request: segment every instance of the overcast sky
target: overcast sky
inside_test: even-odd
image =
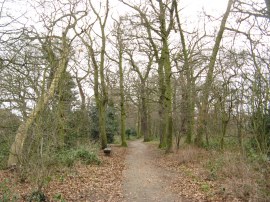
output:
[[[197,17],[197,14],[203,9],[211,14],[220,15],[224,12],[225,12],[228,0],[181,0],[179,6],[180,4],[180,8],[184,8],[183,10],[183,14],[184,14],[188,17]],[[118,2],[118,0],[110,0],[110,4],[117,7],[119,12],[123,13],[123,8],[125,8],[122,3]],[[135,0],[132,2],[140,2],[140,0]]]
[[[181,11],[181,16],[185,18],[195,22],[198,17],[199,12],[201,12],[203,8],[207,13],[208,14],[216,16],[219,16],[223,14],[226,8],[227,2],[227,0],[181,0],[179,5],[179,7],[184,10]],[[8,3],[13,1],[7,0],[5,4],[9,13],[14,16],[18,16],[21,13],[28,11],[31,11],[31,7],[30,9],[29,6],[25,6],[27,1],[28,0],[15,0],[14,3]],[[123,14],[129,10],[129,9],[117,0],[109,0],[109,4],[115,8],[114,10],[118,10],[113,12],[115,15],[118,11],[118,13]],[[140,0],[135,0],[132,2],[136,2],[136,1],[140,2]],[[29,16],[34,17],[36,16],[31,15]],[[99,2],[95,0],[94,2]]]

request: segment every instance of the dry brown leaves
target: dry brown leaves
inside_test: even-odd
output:
[[[123,195],[121,184],[122,180],[122,172],[124,168],[124,161],[126,152],[126,148],[116,147],[118,146],[112,146],[112,152],[111,156],[105,156],[101,151],[99,155],[102,161],[101,165],[85,165],[78,163],[73,168],[60,170],[57,174],[53,176],[49,183],[45,186],[43,191],[48,197],[50,201],[62,201],[60,200],[82,202],[93,201],[98,202],[109,201],[122,201]],[[0,183],[7,179],[9,179],[6,184],[12,192],[14,194],[20,195],[21,201],[24,201],[27,195],[33,191],[33,185],[29,182],[21,183],[17,182],[15,174],[9,171],[0,171]]]
[[[232,196],[229,194],[225,194],[223,188],[218,181],[213,180],[209,177],[209,173],[207,173],[203,165],[207,159],[211,158],[208,152],[202,149],[194,148],[183,148],[176,152],[164,155],[164,152],[157,149],[153,146],[154,150],[159,153],[153,161],[155,163],[159,166],[165,169],[169,172],[174,176],[171,182],[170,189],[175,193],[179,195],[179,197],[183,197],[190,201],[242,201],[242,200]]]

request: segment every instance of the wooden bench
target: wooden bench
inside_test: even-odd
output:
[[[111,153],[111,149],[112,148],[108,147],[104,149],[103,150],[105,155],[109,156]]]

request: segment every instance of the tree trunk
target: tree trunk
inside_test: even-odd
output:
[[[81,102],[81,110],[84,112],[86,108],[86,99],[85,94],[83,90],[83,87],[82,87],[80,79],[79,80],[77,76],[76,79],[77,85],[79,89],[79,92],[82,104]]]
[[[100,103],[99,106],[99,131],[101,144],[101,148],[103,149],[107,147],[107,142],[106,125],[106,109],[105,111],[104,103]]]
[[[159,107],[159,133],[160,141],[159,148],[165,148],[167,144],[166,141],[166,132],[165,107],[165,94],[164,75],[164,64],[163,60],[160,59],[158,66],[158,70],[159,88],[159,95],[160,93],[159,99],[159,103],[158,101]],[[162,52],[161,54],[163,54]]]
[[[195,139],[195,143],[198,147],[203,145],[203,135],[205,135],[207,125],[207,121],[209,100],[209,96],[213,80],[214,67],[215,65],[217,54],[219,50],[220,45],[225,28],[226,22],[230,13],[231,8],[234,1],[235,0],[229,0],[228,3],[226,11],[222,19],[218,34],[216,38],[215,42],[210,59],[209,65],[208,66],[208,70],[205,83],[204,84],[202,94],[202,101],[201,110],[199,111],[198,122],[198,128],[197,135]]]
[[[142,134],[141,136],[141,116],[140,111],[140,107],[138,104],[137,118],[137,138],[141,138]]]
[[[191,67],[189,63],[188,52],[186,46],[184,34],[180,21],[180,19],[178,13],[177,4],[176,2],[175,8],[176,18],[180,34],[181,42],[182,46],[182,50],[184,57],[184,70],[186,73],[187,86],[186,91],[187,99],[185,103],[186,112],[187,128],[187,134],[186,141],[189,145],[192,141],[192,137],[194,129],[194,107],[193,92],[192,71]]]
[[[105,28],[109,11],[109,2],[110,1],[106,0],[105,12],[103,21],[102,18],[95,8],[90,0],[90,5],[92,10],[96,16],[98,21],[101,34],[100,39],[101,37],[101,46],[99,51],[97,52],[100,52],[100,58],[99,63],[96,59],[96,56],[94,50],[92,46],[93,45],[93,41],[90,34],[88,36],[91,42],[91,44],[88,43],[81,37],[82,40],[87,47],[91,57],[93,63],[94,69],[94,91],[96,104],[98,108],[99,116],[99,135],[101,144],[101,148],[103,149],[107,147],[106,123],[106,109],[108,101],[108,92],[105,80],[104,72],[105,64],[105,57],[106,39]],[[100,84],[99,86],[99,82],[100,80]]]
[[[121,133],[120,131],[121,137],[121,145],[125,147],[127,147],[125,131],[126,129],[126,116],[125,103],[124,90],[124,86],[123,69],[122,59],[123,57],[123,47],[122,40],[121,42],[119,38],[118,44],[119,42],[119,65],[120,83],[120,95],[121,99],[120,103],[121,117]]]
[[[166,57],[164,66],[165,74],[165,83],[166,87],[165,98],[165,104],[166,110],[165,108],[166,118],[166,131],[167,143],[166,152],[172,152],[172,142],[173,130],[172,103],[172,95],[171,76],[171,66],[169,52],[167,41],[164,41],[165,45],[165,57]]]
[[[173,127],[172,106],[172,94],[171,73],[171,69],[170,54],[168,42],[169,31],[167,31],[166,24],[166,20],[165,9],[164,5],[162,1],[159,1],[160,13],[159,19],[160,21],[160,29],[162,41],[162,51],[160,59],[161,61],[161,66],[163,66],[164,70],[164,85],[165,89],[164,94],[165,118],[165,134],[163,134],[166,138],[166,151],[167,153],[172,151],[172,139]]]
[[[63,54],[59,63],[59,65],[56,70],[52,81],[47,93],[43,94],[38,101],[36,106],[26,121],[27,122],[22,123],[20,127],[19,127],[15,137],[15,140],[12,145],[10,151],[8,162],[8,166],[10,166],[17,165],[22,159],[23,150],[24,144],[28,134],[28,132],[30,128],[34,122],[40,115],[42,113],[52,97],[53,97],[58,86],[61,78],[66,69],[67,65],[69,52],[69,47],[65,46],[64,45]],[[66,41],[62,42],[65,43]]]
[[[145,85],[145,81],[143,81],[145,80],[141,81],[141,133],[142,133],[144,137],[144,141],[146,142],[150,141],[149,135],[148,122],[147,110],[146,101]]]
[[[229,120],[222,120],[222,134],[220,142],[220,148],[223,152],[224,149],[225,137],[227,131],[227,127],[229,122]]]

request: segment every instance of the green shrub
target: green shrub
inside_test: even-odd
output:
[[[209,192],[210,190],[210,185],[206,182],[205,182],[201,184],[201,187],[200,187],[203,192]]]
[[[77,149],[72,149],[64,150],[58,153],[57,157],[60,163],[64,165],[65,166],[69,167],[73,166],[76,161],[80,161],[85,164],[87,165],[91,164],[95,164],[99,165],[101,162],[98,157],[96,153],[94,151],[90,151],[84,148],[79,148]]]
[[[215,138],[213,138],[209,140],[209,144],[208,145],[205,141],[203,144],[203,148],[207,149],[208,150],[219,150],[220,146],[220,142],[219,139]]]
[[[48,202],[49,200],[43,192],[39,191],[35,191],[31,193],[31,194],[27,199],[28,202]]]
[[[73,166],[75,159],[73,152],[70,151],[72,150],[67,150],[63,149],[63,150],[57,152],[56,157],[55,157],[57,162],[58,162],[63,165],[69,167]]]
[[[81,148],[82,149],[77,150],[75,156],[77,160],[79,160],[84,163],[88,165],[91,164],[95,164],[99,165],[101,163],[98,157],[97,158],[97,154],[91,151],[89,151],[85,149]]]
[[[56,193],[58,194],[54,195],[54,197],[53,197],[55,201],[65,202],[65,200],[62,194],[60,193]]]
[[[137,135],[137,133],[135,129],[133,128],[127,128],[125,132],[126,135],[129,140],[131,137],[136,137]]]

